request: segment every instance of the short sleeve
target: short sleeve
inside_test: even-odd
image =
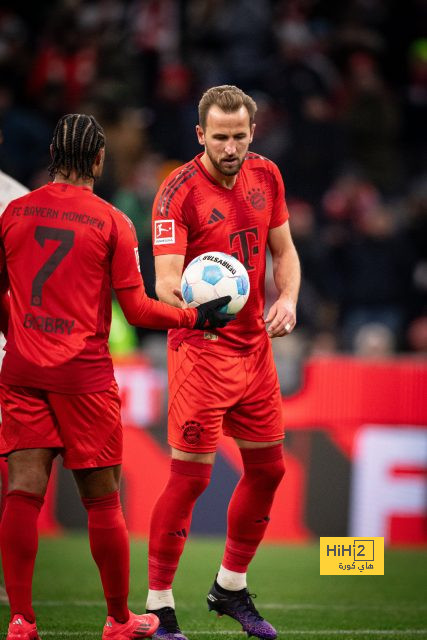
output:
[[[272,163],[273,168],[273,172],[272,176],[273,180],[273,187],[276,193],[273,202],[272,216],[271,217],[269,228],[279,227],[287,221],[289,217],[285,196],[285,189],[283,179],[277,166]]]
[[[133,224],[129,218],[116,209],[113,219],[112,232],[111,230],[113,249],[111,264],[111,273],[112,287],[115,289],[137,286],[141,283],[141,277],[139,260],[137,235]]]
[[[174,191],[170,184],[171,180],[169,177],[161,186],[154,201],[152,212],[152,236],[153,252],[154,256],[172,254],[185,255],[187,248],[188,228],[184,221],[183,200],[180,190]]]

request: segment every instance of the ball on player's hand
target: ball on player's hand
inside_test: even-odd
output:
[[[250,289],[249,275],[244,265],[232,256],[225,253],[212,251],[202,254],[192,260],[187,266],[183,273],[181,281],[181,290],[183,298],[189,307],[196,307],[200,304],[224,296],[231,296],[231,300],[224,308],[224,312],[234,314],[241,310],[249,297]]]

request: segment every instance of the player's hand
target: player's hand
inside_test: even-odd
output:
[[[198,316],[194,328],[197,329],[210,329],[221,328],[227,325],[231,321],[235,319],[235,315],[228,314],[221,311],[221,308],[228,304],[231,300],[231,296],[225,296],[199,305],[196,309]]]
[[[267,328],[267,332],[270,338],[273,338],[283,336],[292,332],[296,324],[296,305],[294,301],[288,298],[279,298],[271,307],[265,320],[266,325],[271,325]]]

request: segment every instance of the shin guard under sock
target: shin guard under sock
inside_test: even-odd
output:
[[[117,622],[126,622],[130,616],[127,603],[129,588],[129,546],[128,533],[120,502],[119,491],[97,498],[81,498],[88,513],[88,526],[90,545],[92,555],[98,567],[107,604],[108,615],[113,617]]]
[[[244,468],[244,472],[230,500],[228,511],[228,524],[226,544],[222,565],[228,570],[241,573],[245,573],[250,562],[254,556],[258,546],[264,536],[269,520],[269,515],[275,492],[285,472],[282,443],[270,447],[251,449],[240,449]]]
[[[34,567],[38,546],[38,539],[37,522],[40,510],[44,501],[43,496],[15,489],[7,494],[0,529],[0,541],[5,584],[10,603],[11,617],[19,613],[29,622],[35,622],[35,616],[32,606],[32,583]]]
[[[169,481],[154,508],[151,518],[148,562],[149,566],[149,588],[153,590],[166,590],[171,588],[175,573],[186,541],[190,526],[193,508],[197,499],[206,488],[209,483],[212,468],[211,464],[173,459],[171,463],[171,471]]]

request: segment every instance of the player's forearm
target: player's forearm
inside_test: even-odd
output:
[[[116,291],[117,298],[127,320],[131,325],[154,329],[187,328],[193,328],[197,318],[197,312],[193,309],[177,309],[166,303],[149,298],[146,294],[142,284],[141,287],[133,287]]]
[[[273,256],[273,274],[275,285],[278,291],[279,298],[285,298],[291,300],[296,305],[300,288],[301,276],[300,264],[297,252],[294,246],[290,245],[279,254]]]

